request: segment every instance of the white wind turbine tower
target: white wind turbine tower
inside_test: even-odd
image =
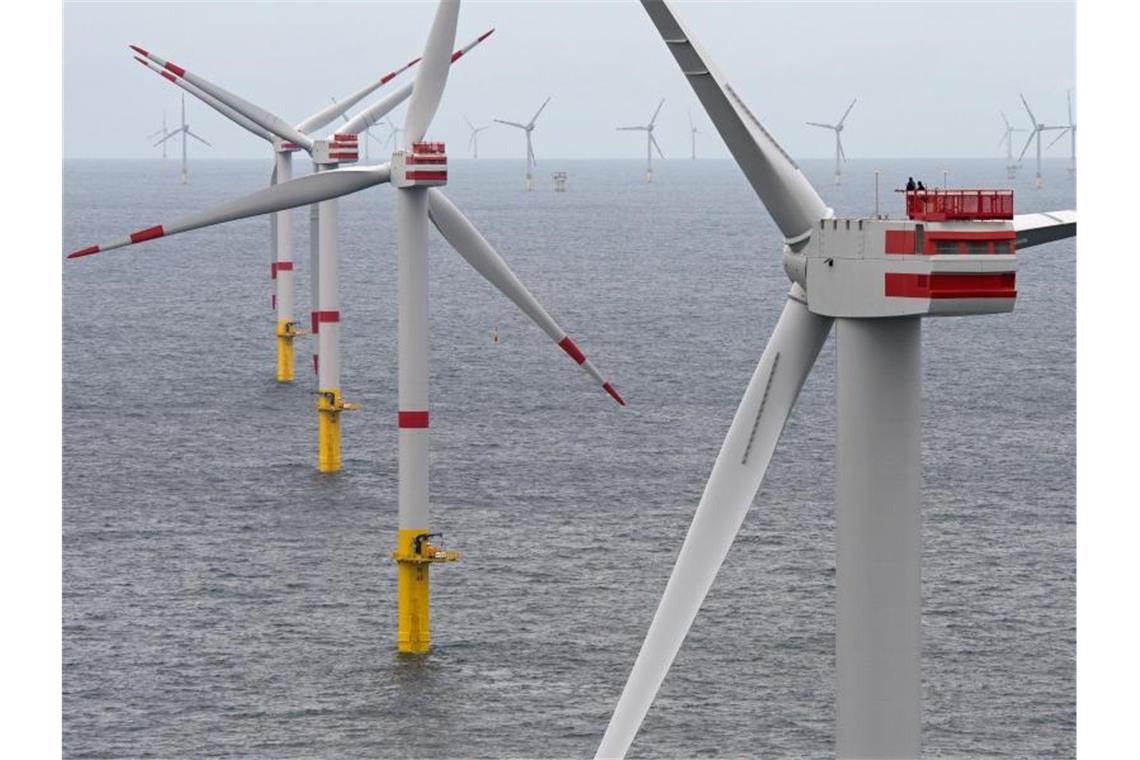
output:
[[[1016,172],[1019,167],[1019,162],[1014,160],[1012,153],[1012,137],[1014,133],[1028,131],[1020,128],[1016,128],[1011,125],[1003,111],[1002,110],[1001,114],[1005,127],[1002,138],[999,141],[999,146],[1004,143],[1006,147],[1007,159],[1006,170],[1007,168],[1007,179],[1016,179]]]
[[[652,180],[652,154],[653,148],[657,149],[658,153],[663,160],[663,154],[653,135],[655,121],[663,105],[664,98],[662,98],[649,123],[643,126],[636,126],[620,127],[616,129],[619,131],[645,131],[647,135],[647,159],[646,182],[651,184]]]
[[[840,185],[842,178],[841,161],[846,162],[846,157],[841,144],[841,134],[844,128],[844,124],[845,120],[855,104],[856,100],[854,99],[837,124],[833,125],[829,124],[812,122],[805,122],[809,125],[832,130],[835,134],[836,145],[834,179],[834,185]]]
[[[438,187],[447,182],[446,156],[443,144],[422,141],[442,96],[449,66],[458,54],[448,54],[455,37],[459,0],[442,0],[437,10],[412,93],[404,128],[404,141],[388,163],[371,166],[339,167],[282,182],[216,208],[143,229],[107,244],[87,247],[68,254],[71,259],[226,222],[331,200],[390,181],[398,190],[397,213],[399,322],[398,341],[399,515],[399,535],[394,558],[398,563],[399,650],[424,653],[430,646],[428,569],[433,562],[454,560],[456,555],[432,547],[428,509],[428,345],[427,228],[429,219],[448,242],[474,269],[510,299],[619,404],[625,402],[466,217]]]
[[[1043,180],[1041,175],[1042,163],[1042,157],[1041,136],[1045,131],[1065,130],[1069,127],[1061,126],[1048,126],[1038,121],[1028,105],[1024,95],[1019,95],[1030,118],[1033,127],[1018,159],[1019,163],[1024,156],[1030,144],[1036,139],[1036,165],[1035,188],[1043,188]]]
[[[1076,135],[1076,124],[1073,119],[1071,100],[1071,91],[1067,91],[1068,121],[1067,127],[1046,147],[1046,150],[1057,142],[1068,132],[1071,142],[1071,162],[1068,171],[1071,177],[1076,175],[1076,159],[1075,155]]]
[[[165,161],[167,157],[167,147],[165,139],[168,133],[166,114],[165,108],[163,109],[162,116],[162,127],[154,132],[147,136],[147,139],[153,139],[156,137],[164,137],[161,142],[162,150],[162,157]]]
[[[188,180],[187,161],[187,136],[190,136],[208,146],[211,144],[206,140],[191,131],[186,121],[185,96],[183,93],[181,101],[181,127],[177,129],[167,132],[155,145],[165,144],[166,140],[177,135],[181,135],[181,156],[182,160],[179,181],[180,184],[186,184]],[[164,148],[164,159],[165,157],[165,146]]]
[[[791,159],[738,96],[666,2],[643,0],[645,9],[735,159],[784,237],[783,263],[792,285],[782,312],[733,419],[648,632],[598,750],[598,758],[621,758],[627,752],[723,561],[760,486],[780,434],[833,322],[837,323],[836,616],[836,755],[841,758],[916,758],[920,756],[921,690],[921,317],[1010,312],[1015,300],[1016,249],[1075,235],[1076,213],[1069,211],[1013,216],[1010,190],[908,193],[909,219],[863,218],[837,219]]]
[[[493,119],[493,121],[518,128],[523,129],[526,137],[526,165],[525,188],[528,191],[533,190],[533,168],[537,163],[533,149],[531,134],[535,127],[535,122],[550,100],[549,95],[529,122],[525,124],[497,119]]]
[[[691,147],[691,160],[696,160],[696,135],[703,133],[698,130],[693,123],[690,110],[688,115],[690,123]]]
[[[164,76],[249,131],[265,139],[274,147],[276,162],[270,185],[291,177],[291,152],[301,148],[309,153],[314,163],[314,173],[335,168],[341,163],[357,161],[358,135],[412,94],[411,83],[354,116],[339,131],[323,139],[314,139],[305,133],[327,125],[355,103],[418,62],[418,58],[361,89],[345,99],[324,108],[295,127],[279,117],[210,82],[139,47],[130,47],[144,57],[135,59]],[[356,408],[340,399],[340,382],[337,225],[337,205],[334,199],[312,206],[310,216],[311,286],[311,328],[314,346],[313,363],[318,382],[318,470],[335,473],[341,466],[339,413]],[[271,276],[278,284],[272,304],[278,313],[278,381],[292,381],[293,359],[292,340],[299,333],[293,320],[293,272],[291,227],[286,213],[271,217],[271,240],[275,254],[271,261]],[[488,32],[463,49],[452,54],[452,62],[492,34]],[[322,354],[327,357],[322,370],[320,360]]]
[[[468,145],[468,147],[472,149],[474,159],[478,159],[477,139],[479,133],[493,126],[492,124],[479,127],[476,127],[464,116],[465,121],[469,128],[470,134]]]

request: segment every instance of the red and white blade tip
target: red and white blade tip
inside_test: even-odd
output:
[[[391,71],[380,78],[379,83],[384,84],[391,80],[400,74],[413,66],[422,60],[422,57],[417,57],[409,62],[404,66],[398,69]]]
[[[454,52],[451,57],[451,61],[453,63],[473,48],[491,35],[496,29],[491,28],[466,46]]]
[[[603,390],[622,406],[627,404],[610,382],[606,381],[589,361],[570,336],[566,336],[556,344],[587,372],[601,383]]]

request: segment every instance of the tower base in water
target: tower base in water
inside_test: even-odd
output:
[[[276,378],[278,383],[291,383],[294,379],[294,338],[304,333],[296,329],[296,323],[288,320],[279,320],[276,327],[277,347],[277,365]]]
[[[402,653],[419,654],[427,653],[430,649],[430,565],[435,563],[455,562],[459,557],[458,551],[445,551],[429,543],[430,538],[441,535],[429,533],[426,529],[400,529],[398,535],[397,549],[392,555],[397,564],[398,576],[398,651]]]
[[[341,398],[339,389],[320,389],[318,393],[317,409],[318,413],[318,471],[327,473],[338,472],[341,468],[340,431],[340,413],[346,411],[358,410],[360,405],[345,403]]]

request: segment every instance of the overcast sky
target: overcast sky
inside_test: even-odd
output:
[[[742,97],[792,155],[802,158],[832,156],[832,134],[804,125],[804,121],[835,122],[853,98],[859,98],[843,136],[849,158],[1000,156],[1001,109],[1020,127],[1029,123],[1017,93],[1024,93],[1039,119],[1050,125],[1067,122],[1065,92],[1075,85],[1075,7],[1073,3],[766,3],[677,2],[679,13]],[[126,45],[138,44],[233,91],[294,123],[420,53],[436,5],[432,2],[332,3],[128,3],[64,2],[64,156],[149,158],[160,154],[145,137],[160,127],[164,108],[170,125],[176,124],[181,90],[135,63]],[[497,33],[456,65],[428,137],[446,140],[453,155],[464,155],[469,134],[463,116],[480,125],[496,118],[526,122],[548,95],[553,97],[533,134],[538,158],[640,157],[645,147],[641,135],[615,131],[616,126],[646,123],[660,99],[665,98],[655,135],[668,158],[688,156],[688,113],[706,134],[697,138],[700,156],[728,156],[669,52],[638,2],[469,2],[461,10],[458,39],[466,42],[493,25]],[[215,147],[194,146],[195,155],[265,158],[265,144],[188,97],[188,122]],[[480,134],[480,157],[522,157],[522,132],[498,125]],[[413,70],[377,94],[412,78]],[[1050,154],[1066,155],[1060,144]]]

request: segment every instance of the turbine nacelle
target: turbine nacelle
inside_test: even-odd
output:
[[[400,150],[393,154],[391,164],[391,183],[398,188],[442,186],[447,184],[447,160],[444,142],[416,142],[411,147],[411,151]]]
[[[311,152],[313,163],[321,165],[334,165],[346,163],[354,163],[358,161],[359,136],[354,133],[337,133],[328,138],[314,140]]]

